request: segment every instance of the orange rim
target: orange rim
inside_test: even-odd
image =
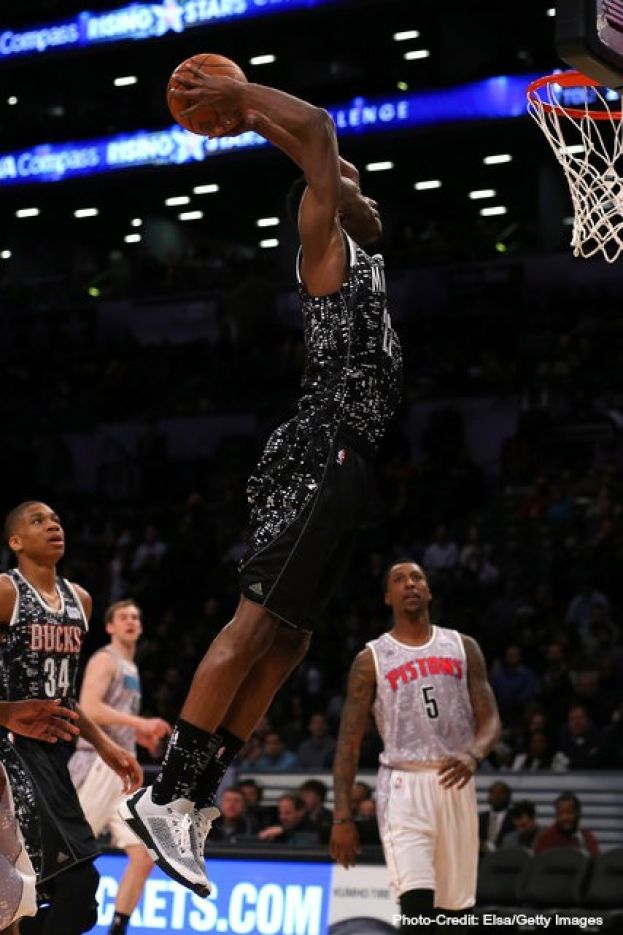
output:
[[[582,118],[588,116],[594,120],[603,120],[620,119],[623,115],[623,110],[611,111],[602,111],[573,108],[552,104],[543,100],[538,93],[540,89],[551,84],[557,84],[564,87],[586,87],[593,88],[602,86],[600,82],[577,71],[570,71],[557,74],[548,75],[535,80],[529,84],[526,93],[530,102],[541,107],[547,113],[554,113],[575,118]]]

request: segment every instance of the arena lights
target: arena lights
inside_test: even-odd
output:
[[[249,59],[249,64],[255,66],[275,63],[277,57],[273,54],[264,54],[255,56],[254,56]]]
[[[133,218],[130,223],[131,226],[137,228],[142,226],[143,222],[144,221],[140,218]]]
[[[554,8],[548,8],[546,11],[546,16],[549,17],[554,17],[556,14],[556,9]]]
[[[199,220],[203,218],[203,212],[199,210],[194,211],[182,212],[178,214],[178,219],[181,221],[188,221]]]
[[[116,77],[113,82],[114,86],[119,87],[130,86],[138,83],[138,77],[133,75],[129,75],[125,76]]]
[[[365,171],[372,172],[385,171],[390,170],[394,168],[394,163],[391,161],[381,161],[377,162],[368,163],[365,167]]]
[[[123,238],[126,243],[137,243],[141,241],[141,234],[137,233],[130,233]]]
[[[442,184],[441,180],[435,179],[430,180],[424,180],[414,183],[414,189],[418,191],[431,190],[440,188]]]
[[[277,247],[279,244],[279,240],[276,238],[268,238],[260,241],[259,246],[263,249],[268,249]]]
[[[393,39],[398,42],[410,40],[419,38],[420,34],[418,30],[403,30],[405,31],[400,31],[393,34]]]
[[[103,43],[157,38],[169,32],[182,33],[187,29],[204,26],[209,23],[286,12],[298,8],[307,9],[329,3],[336,0],[232,0],[160,0],[160,2],[143,3],[135,2],[114,10],[99,12],[83,11],[72,18],[22,30],[3,29],[0,33],[0,60],[20,55],[41,54],[58,50],[77,49]]]
[[[29,149],[0,154],[0,185],[41,182],[55,182],[68,178],[148,165],[175,165],[203,161],[211,156],[268,146],[267,141],[251,130],[234,137],[210,138],[193,134],[176,125],[154,131],[139,131],[91,140],[38,145]],[[327,108],[335,123],[339,136],[360,135],[461,121],[486,120],[526,116],[525,89],[532,76],[500,76],[458,87],[368,99],[359,96],[348,103]],[[485,158],[485,162],[510,161],[509,155]]]
[[[11,251],[9,250],[2,250],[0,253],[0,258],[3,259],[10,259],[12,255]]]
[[[210,183],[197,186],[193,187],[193,193],[197,195],[210,194],[215,193],[219,191],[219,185],[215,183]]]
[[[424,59],[430,56],[430,50],[424,49],[418,50],[412,50],[405,53],[403,57],[407,61],[411,61]]]
[[[474,190],[469,192],[469,198],[472,200],[476,200],[494,197],[496,196],[496,191],[492,189],[484,189],[480,190]]]
[[[94,207],[78,209],[74,210],[74,217],[79,218],[85,218],[97,216],[99,213],[98,209]]]
[[[279,225],[280,222],[278,217],[264,217],[256,220],[256,226],[259,228],[265,228]]]
[[[172,196],[165,199],[165,205],[170,207],[186,205],[190,203],[190,196]]]
[[[12,95],[7,98],[7,104],[11,106],[13,106],[17,105],[18,101],[18,97],[14,95]]]
[[[18,218],[26,218],[38,216],[40,214],[40,210],[35,207],[28,208],[20,209],[16,210],[15,215]]]
[[[494,206],[492,207],[482,208],[479,213],[484,217],[503,215],[507,213],[507,208],[504,206]]]
[[[580,154],[585,152],[585,147],[581,144],[572,144],[564,147],[563,152],[570,154]]]
[[[486,165],[493,165],[507,163],[512,161],[512,156],[509,154],[495,154],[483,158],[483,163]]]

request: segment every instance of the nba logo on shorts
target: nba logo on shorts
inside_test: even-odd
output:
[[[336,461],[341,467],[345,463],[347,454],[345,449],[341,448],[337,453]]]

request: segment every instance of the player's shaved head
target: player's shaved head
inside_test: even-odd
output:
[[[7,515],[4,522],[4,535],[7,542],[14,533],[16,527],[21,519],[24,512],[29,508],[33,506],[39,505],[42,501],[31,500],[27,500],[14,507]]]

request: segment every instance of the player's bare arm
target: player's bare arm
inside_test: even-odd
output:
[[[78,705],[77,710],[79,715],[78,726],[82,735],[87,742],[91,743],[99,755],[110,768],[119,775],[123,782],[123,791],[128,794],[142,786],[143,772],[135,757],[110,739],[100,728]]]
[[[16,595],[15,587],[8,576],[4,575],[0,575],[0,626],[9,624],[15,607]]]
[[[61,705],[59,700],[50,701],[44,700],[23,700],[19,701],[0,701],[0,725],[18,734],[51,743],[55,743],[59,740],[72,741],[80,732],[78,726],[74,722],[78,720],[78,716],[76,712]]]
[[[501,724],[494,694],[488,680],[485,660],[478,644],[472,637],[461,635],[466,655],[468,688],[474,719],[475,735],[470,749],[454,757],[446,758],[439,771],[441,784],[445,787],[457,786],[462,787],[468,782],[478,765],[491,751],[499,739],[501,731]]]
[[[356,775],[362,741],[374,697],[376,682],[376,674],[372,652],[368,647],[358,654],[353,663],[349,675],[346,699],[343,707],[333,769],[334,791],[334,823],[330,843],[330,851],[332,858],[345,867],[354,866],[356,857],[360,850],[358,833],[351,816],[351,791]]]

